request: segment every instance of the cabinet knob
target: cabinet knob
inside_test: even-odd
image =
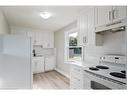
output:
[[[83,43],[87,43],[87,37],[85,37],[87,36],[83,37]]]

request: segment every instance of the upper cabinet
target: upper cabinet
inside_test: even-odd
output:
[[[127,15],[125,14],[127,14],[126,9],[126,7],[124,6],[98,6],[100,7],[95,7],[95,25],[96,27],[104,25],[111,24],[111,23],[119,21],[125,19]]]
[[[87,42],[87,15],[85,13],[81,13],[80,16],[79,16],[77,21],[78,25],[78,31],[79,29],[78,34],[78,45],[85,45]]]
[[[42,38],[43,48],[54,48],[54,32],[46,32],[42,33]]]
[[[54,33],[52,32],[29,32],[27,33],[30,38],[31,36],[32,42],[32,44],[35,45],[42,45],[43,48],[54,48]]]
[[[100,7],[95,7],[95,25],[96,27],[110,23],[112,18],[111,19],[112,7],[110,6],[102,6]]]
[[[78,45],[84,45],[82,46],[89,45],[93,44],[91,45],[95,44],[95,36],[94,29],[95,31],[94,20],[94,8],[89,8],[89,9],[85,11],[80,14],[77,20],[78,24],[78,30],[79,28],[78,35]]]
[[[123,6],[114,6],[112,9],[112,16],[113,22],[114,22],[125,19],[127,16],[127,7]]]
[[[11,34],[21,35],[22,36],[27,36],[31,38],[31,41],[32,45],[41,45],[43,49],[44,48],[54,48],[54,32],[46,31],[41,31],[43,32],[39,31],[34,30],[36,31],[32,31],[28,29],[22,29],[12,28],[11,31],[12,29]]]

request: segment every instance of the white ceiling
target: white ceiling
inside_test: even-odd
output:
[[[0,7],[3,11],[4,12],[8,22],[10,26],[15,26],[31,28],[40,29],[51,31],[55,31],[69,24],[75,20],[76,18],[76,17],[81,10],[85,8],[85,6],[15,6],[15,7],[13,6],[7,7],[3,6],[5,7]],[[51,12],[53,16],[50,18],[46,20],[44,20],[44,19],[40,17],[39,13],[43,11],[46,11]]]

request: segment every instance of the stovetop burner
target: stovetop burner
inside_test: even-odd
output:
[[[96,65],[96,68],[103,69],[109,69],[109,67],[105,66],[98,65],[97,67]]]
[[[112,72],[109,74],[115,77],[122,78],[124,78],[125,80],[126,76],[126,75],[122,73],[116,72]]]
[[[124,70],[120,71],[124,74],[126,74],[126,71]]]
[[[91,67],[88,69],[96,71],[100,69],[93,67]]]

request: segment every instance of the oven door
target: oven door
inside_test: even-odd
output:
[[[98,90],[96,89],[101,90],[108,90],[112,88],[107,87],[104,85],[95,81],[91,81],[90,84],[91,82],[91,89],[93,89]]]
[[[88,81],[90,82],[84,80],[84,87],[86,87],[86,89],[125,89],[126,86],[125,85],[121,85],[116,83],[114,83],[111,81],[106,80],[102,78],[95,76],[97,75],[92,75],[86,72],[84,72],[84,77],[85,77],[89,78],[86,80],[90,80]],[[88,84],[89,83],[89,86]]]
[[[94,76],[89,75],[86,73],[84,73],[84,89],[91,89],[100,90],[104,90],[108,89],[107,90],[112,88],[107,87],[106,85],[102,84],[104,82],[100,81],[99,83],[99,79],[98,81]]]

